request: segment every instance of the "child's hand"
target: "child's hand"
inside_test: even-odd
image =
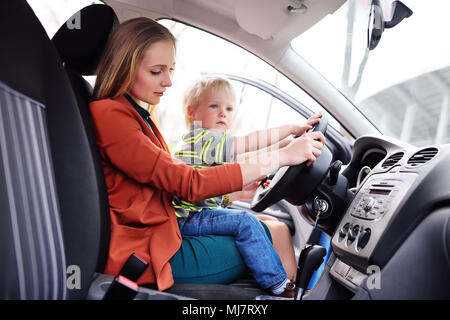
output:
[[[312,128],[314,124],[320,122],[320,117],[321,119],[322,115],[321,113],[316,113],[318,114],[315,114],[308,119],[305,124],[296,125],[292,125],[291,134],[295,136],[299,136],[303,135],[306,131]]]
[[[282,148],[286,146],[294,140],[295,139],[291,136],[286,137],[285,139],[281,140],[279,144],[279,148]]]

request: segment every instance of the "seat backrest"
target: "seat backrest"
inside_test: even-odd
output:
[[[97,66],[109,36],[119,24],[117,17],[112,8],[106,5],[96,4],[83,8],[74,15],[80,20],[80,29],[74,28],[69,19],[66,23],[61,26],[52,39],[55,46],[67,71],[75,96],[85,135],[88,141],[90,157],[87,161],[91,161],[94,176],[90,177],[91,185],[95,190],[89,196],[89,201],[96,204],[96,210],[94,215],[88,211],[81,212],[74,216],[63,217],[64,234],[66,235],[67,259],[68,263],[80,264],[86,267],[88,264],[90,271],[94,266],[96,271],[100,273],[104,270],[108,254],[110,230],[109,208],[104,176],[100,158],[95,142],[90,116],[89,104],[92,100],[92,86],[82,77],[95,74]],[[92,245],[96,246],[91,255],[86,255],[85,250]],[[86,237],[80,238],[79,230],[84,227],[89,227],[85,232]],[[91,279],[85,277],[84,281],[88,283]],[[91,258],[97,251],[96,259]]]
[[[86,129],[86,123],[79,107],[81,95],[75,95],[73,87],[57,51],[29,6],[25,0],[0,1],[0,37],[2,44],[0,55],[0,207],[1,213],[0,218],[0,299],[81,299],[85,297],[94,273],[104,262],[108,244],[103,241],[109,238],[107,222],[107,202],[101,185],[104,181],[97,167],[98,161]],[[69,277],[75,286],[67,288]],[[81,27],[83,30],[83,16],[81,16]]]

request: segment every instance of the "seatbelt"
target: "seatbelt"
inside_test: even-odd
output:
[[[138,292],[139,288],[136,282],[148,266],[148,263],[137,256],[133,252],[130,256],[122,268],[119,273],[114,279],[108,289],[103,298],[103,300],[130,300],[134,299]]]

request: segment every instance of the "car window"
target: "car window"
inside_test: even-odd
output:
[[[313,112],[323,111],[322,107],[313,99],[294,83],[263,60],[243,49],[219,37],[179,22],[166,19],[162,19],[157,21],[164,25],[173,33],[177,40],[177,50],[176,65],[172,87],[168,91],[166,96],[161,101],[158,108],[161,129],[170,147],[174,146],[186,130],[182,110],[182,96],[187,86],[202,75],[216,73],[234,75],[262,80],[274,86],[288,94],[309,108]],[[237,135],[246,134],[255,130],[296,122],[304,123],[305,119],[295,110],[271,95],[250,85],[245,85],[237,81],[232,81],[239,104],[236,109],[232,130],[233,134]],[[337,131],[342,131],[341,127],[335,119],[330,117],[329,122]]]
[[[236,135],[242,135],[252,131],[270,127],[274,127],[289,123],[302,123],[307,120],[299,113],[270,94],[262,90],[251,85],[245,84],[235,80],[230,80],[237,94],[237,98],[239,105],[236,109],[231,130]],[[263,116],[256,117],[259,113]]]

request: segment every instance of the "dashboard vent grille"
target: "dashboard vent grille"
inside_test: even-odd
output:
[[[403,152],[399,152],[390,156],[383,162],[382,167],[384,169],[388,168],[394,165],[398,162],[400,161],[404,154]]]
[[[407,162],[407,165],[414,167],[421,165],[429,161],[430,160],[437,154],[438,150],[438,149],[433,147],[431,148],[427,148],[419,151],[409,158]]]

